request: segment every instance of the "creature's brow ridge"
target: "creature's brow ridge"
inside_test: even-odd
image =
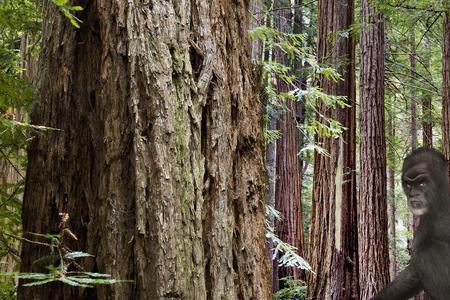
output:
[[[405,175],[405,180],[413,182],[414,181],[416,181],[423,178],[427,178],[429,176],[428,173],[420,173],[418,174],[414,177],[412,178],[407,175]]]

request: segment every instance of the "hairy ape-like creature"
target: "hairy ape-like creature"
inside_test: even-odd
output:
[[[450,300],[450,208],[449,187],[446,160],[441,153],[433,149],[419,148],[411,153],[404,161],[402,172],[402,184],[407,198],[409,210],[416,216],[420,216],[420,223],[415,234],[412,247],[412,253],[410,263],[401,273],[376,296],[372,300],[396,300],[407,299],[417,294],[423,289],[432,300]]]

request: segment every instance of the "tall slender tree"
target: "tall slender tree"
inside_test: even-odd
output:
[[[303,257],[303,237],[301,197],[301,176],[300,159],[298,155],[300,148],[300,137],[299,130],[297,126],[297,104],[290,99],[283,99],[279,102],[283,104],[283,108],[279,110],[279,116],[276,127],[280,134],[280,138],[276,141],[276,172],[275,207],[280,213],[281,219],[276,222],[276,232],[280,239],[287,243],[296,247],[299,255]],[[293,33],[292,21],[293,19],[290,2],[279,0],[274,0],[275,16],[275,26],[277,30],[283,33]],[[298,268],[279,268],[277,277],[281,278],[290,276],[297,279],[301,276]],[[277,78],[277,92],[280,94],[289,92],[294,86],[289,85],[280,78]],[[284,65],[290,64],[287,54],[283,51],[275,51],[275,60]]]
[[[416,42],[415,35],[416,33],[414,28],[415,24],[413,24],[410,35],[410,41],[409,39],[410,45],[410,70],[411,76],[410,74],[411,81],[410,104],[411,116],[410,120],[411,130],[410,129],[411,135],[410,137],[411,141],[411,150],[415,150],[417,147],[418,134],[417,121],[417,103],[415,95],[418,93],[415,88],[416,84],[416,69],[417,61],[416,46]]]
[[[443,53],[442,60],[443,64],[442,73],[443,77],[442,110],[442,123],[443,145],[443,151],[445,156],[448,161],[450,161],[450,12],[448,11],[444,14],[443,49]],[[449,177],[450,175],[450,165],[449,167]]]
[[[391,102],[391,108],[388,113],[387,125],[388,137],[389,144],[387,146],[387,186],[388,200],[387,204],[388,222],[389,251],[389,269],[390,279],[392,280],[396,277],[397,273],[397,258],[396,254],[397,250],[396,239],[396,222],[395,215],[396,217],[395,192],[395,176],[396,162],[395,145],[394,147],[393,142],[395,135],[395,113],[393,110],[392,100]]]
[[[54,283],[49,287],[19,288],[19,299],[270,299],[269,273],[264,236],[264,196],[263,135],[261,123],[261,106],[252,75],[250,45],[248,38],[248,1],[151,1],[144,4],[140,1],[84,1],[84,10],[77,16],[84,21],[78,31],[50,1],[44,1],[44,24],[40,74],[39,98],[32,114],[32,123],[60,129],[35,136],[30,146],[23,210],[24,233],[58,233],[59,213],[70,214],[70,229],[78,238],[78,242],[68,242],[67,247],[96,255],[83,266],[88,271],[107,273],[118,279],[127,279],[135,282],[89,289],[76,289]],[[22,271],[28,272],[41,270],[33,262],[50,252],[40,245],[25,243],[22,250]]]
[[[432,92],[423,90],[422,93],[422,130],[423,128],[422,137],[423,147],[433,148],[433,133],[432,110]],[[431,70],[431,48],[423,49],[424,53],[423,58],[423,63],[426,69]],[[430,44],[429,38],[425,35],[424,40],[426,41],[425,44],[426,45]],[[431,76],[427,76],[431,82]]]
[[[320,115],[337,120],[346,128],[341,138],[317,136],[315,141],[329,154],[323,155],[316,152],[314,166],[313,205],[310,241],[309,260],[316,275],[311,274],[308,281],[309,295],[312,299],[359,299],[358,288],[357,226],[356,186],[355,181],[355,99],[354,44],[350,29],[353,23],[354,7],[354,1],[330,1],[320,0],[318,6],[318,28],[319,32],[318,45],[318,53],[319,63],[335,67],[343,75],[344,79],[337,82],[324,77],[320,78],[320,87],[329,94],[347,97],[348,108],[330,108],[323,103],[319,105],[318,121],[326,122]]]
[[[378,12],[369,0],[361,0],[361,58],[360,81],[360,97],[361,101],[360,110],[360,170],[361,174],[360,183],[359,216],[359,255],[361,299],[369,299],[384,287],[389,281],[389,275],[387,229],[386,156],[384,117],[384,59],[385,51],[384,18],[382,14]]]
[[[3,145],[0,151],[0,188],[8,195],[6,201],[1,201],[0,208],[4,209],[3,214],[7,213],[11,218],[4,218],[0,223],[0,227],[10,227],[14,231],[20,232],[20,222],[13,223],[11,220],[20,219],[20,205],[23,195],[22,190],[25,171],[19,162],[11,158],[14,157],[20,157],[25,154],[23,149],[19,146],[21,143],[17,141],[10,146]],[[24,32],[20,39],[20,48],[22,72],[14,75],[21,75],[22,78],[26,78],[32,87],[35,82],[36,76],[35,71],[36,57],[31,54],[28,47],[33,42],[28,33]],[[15,256],[17,254],[15,249],[20,247],[17,241],[13,242],[8,240],[1,236],[0,250],[6,249],[15,255],[0,255],[0,272],[12,272],[17,268],[18,262]],[[28,116],[23,107],[14,104],[7,107],[5,114],[2,117],[21,122],[26,122]],[[0,282],[3,282],[3,277]],[[0,81],[2,81],[1,74]]]
[[[411,151],[415,150],[417,147],[418,136],[417,115],[417,97],[415,96],[417,93],[416,88],[416,74],[417,72],[416,67],[417,63],[416,42],[415,36],[416,34],[415,28],[415,24],[413,24],[411,29],[410,36],[410,56],[409,54],[410,62],[410,76],[411,82],[410,87],[410,109],[411,113],[410,120],[410,135]],[[408,223],[409,231],[415,235],[419,222],[419,217],[415,216],[409,211],[409,225]],[[423,300],[423,293],[414,297],[415,300]],[[412,249],[413,238],[408,241],[408,248]]]
[[[263,26],[265,17],[264,8],[264,0],[255,0],[250,2],[250,9],[251,15],[250,26],[250,30],[256,27]],[[263,43],[260,39],[252,39],[252,48],[251,55],[253,63],[259,63],[262,57]]]

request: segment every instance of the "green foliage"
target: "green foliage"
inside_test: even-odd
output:
[[[12,300],[16,299],[16,289],[14,285],[9,282],[6,282],[0,281],[0,300]]]
[[[41,2],[32,0],[2,0],[0,3],[0,43],[17,41],[17,38],[21,35],[17,35],[18,31],[20,33],[28,32],[26,33],[33,35],[40,33],[41,17]]]
[[[276,300],[281,300],[294,299],[294,297],[298,297],[298,299],[305,299],[307,291],[307,286],[305,282],[301,280],[295,280],[291,278],[287,277],[288,278],[281,278],[280,281],[283,288],[278,291],[273,295],[273,299]]]
[[[80,6],[74,6],[70,5],[69,0],[51,0],[67,18],[71,23],[71,24],[77,28],[80,28],[80,23],[82,23],[82,20],[81,20],[75,16],[72,12],[81,11],[84,9]]]
[[[309,113],[313,115],[306,124],[299,124],[299,130],[302,131],[305,137],[311,137],[317,134],[323,136],[338,138],[344,130],[340,123],[320,113],[317,108],[321,104],[331,108],[342,107],[346,107],[346,101],[345,97],[334,96],[324,93],[316,85],[318,79],[324,77],[334,81],[342,80],[340,74],[332,67],[319,65],[312,48],[305,46],[305,35],[289,33],[283,33],[267,26],[255,27],[250,33],[250,36],[255,39],[260,39],[264,44],[269,53],[276,51],[286,54],[289,63],[283,64],[272,59],[262,61],[265,91],[269,101],[267,107],[265,136],[267,144],[275,141],[281,134],[267,127],[268,121],[275,112],[282,113],[286,110],[286,101],[296,101],[301,102]],[[306,85],[303,89],[297,88],[298,74],[294,74],[292,66],[296,64],[303,64],[308,66],[306,76]],[[304,152],[316,149],[323,152],[319,146],[314,144],[314,138],[307,138]],[[291,88],[289,92],[279,92],[277,86],[281,82]],[[315,114],[319,117],[321,121],[316,118]]]
[[[0,269],[17,270],[20,263],[17,240],[12,236],[21,235],[21,197],[24,185],[24,170],[26,163],[25,151],[30,135],[29,129],[36,130],[32,126],[22,123],[23,117],[30,111],[33,92],[30,81],[26,76],[25,60],[34,56],[39,48],[38,46],[41,24],[41,1],[27,0],[2,0],[0,4],[0,163],[2,174],[0,189],[0,257],[2,262],[9,262],[1,264]],[[2,277],[0,281],[0,299],[13,299],[15,295],[15,288],[13,280]]]
[[[450,2],[447,0],[406,0],[408,1],[402,0],[382,0],[377,2],[378,7],[383,10],[396,9],[403,9],[412,10],[416,12],[421,11],[444,11],[450,9]]]
[[[338,138],[342,133],[345,128],[337,121],[326,116],[318,110],[319,102],[323,103],[326,107],[333,108],[339,107],[343,108],[348,106],[346,103],[346,98],[341,96],[328,95],[321,91],[318,87],[307,85],[307,89],[303,90],[298,89],[294,91],[298,101],[304,101],[307,110],[314,113],[319,118],[312,118],[309,120],[309,124],[305,124],[304,128],[307,134],[311,136],[316,134],[320,136]],[[318,146],[311,143],[303,149],[314,149]],[[324,151],[318,150],[322,152]]]
[[[271,250],[273,254],[273,260],[280,254],[278,261],[279,266],[284,267],[292,267],[312,272],[311,267],[307,261],[297,254],[297,248],[285,242],[278,238],[274,232],[274,228],[270,221],[276,219],[280,220],[280,213],[274,208],[269,205],[266,205],[266,217],[265,222],[266,234],[266,238],[271,241],[272,241],[273,247]]]
[[[277,130],[271,130],[266,128],[266,130],[264,132],[264,137],[267,145],[268,144],[273,143],[275,141],[280,138],[281,135],[279,131]]]
[[[123,281],[112,279],[110,275],[106,274],[87,272],[70,272],[61,265],[57,267],[48,266],[48,273],[27,273],[13,272],[0,274],[3,276],[12,276],[16,278],[31,281],[31,282],[23,285],[23,286],[30,287],[36,286],[58,281],[71,286],[87,288],[92,288],[96,285],[115,284]]]
[[[94,255],[79,251],[72,251],[62,243],[62,238],[64,235],[76,239],[76,237],[66,228],[61,229],[62,234],[46,234],[32,233],[32,235],[45,241],[30,240],[11,235],[13,237],[21,240],[25,242],[34,243],[38,244],[42,246],[47,246],[50,250],[50,254],[41,258],[34,262],[35,265],[43,265],[47,271],[46,273],[32,273],[14,272],[0,273],[0,276],[11,277],[28,281],[24,286],[29,287],[41,285],[56,281],[76,287],[91,288],[96,285],[113,284],[125,281],[111,278],[110,274],[87,272],[75,261],[80,258],[90,258]],[[69,219],[66,219],[62,222],[65,222]]]

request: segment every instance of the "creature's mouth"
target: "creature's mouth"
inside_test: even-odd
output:
[[[418,200],[412,200],[408,203],[410,203],[411,208],[418,209],[422,208],[423,206],[423,205],[422,201]]]

